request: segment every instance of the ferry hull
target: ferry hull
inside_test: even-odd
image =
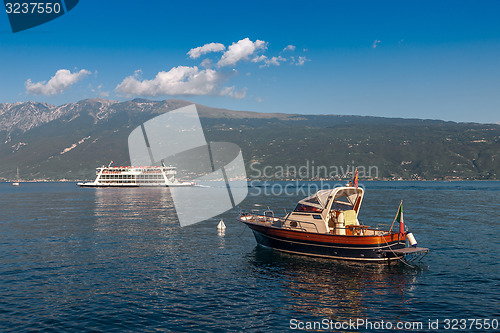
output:
[[[192,183],[186,184],[153,184],[106,184],[84,183],[77,183],[78,186],[82,187],[103,188],[121,188],[128,187],[126,188],[145,187],[192,187],[196,186],[196,185]]]
[[[368,236],[364,237],[356,236],[340,236],[324,234],[317,234],[290,230],[286,230],[243,222],[253,230],[253,232],[258,244],[280,251],[285,252],[318,257],[322,257],[345,260],[364,261],[385,261],[399,259],[403,256],[398,255],[385,250],[393,250],[405,248],[405,239],[399,240],[397,234],[393,234],[386,236]]]

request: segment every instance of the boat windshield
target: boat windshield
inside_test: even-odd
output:
[[[346,210],[352,210],[353,208],[353,206],[351,204],[343,202],[334,201],[331,207],[331,210],[343,211]]]
[[[342,191],[337,193],[331,207],[332,212],[334,210],[339,211],[352,210],[357,198],[357,195],[352,193],[347,193]]]
[[[312,206],[304,204],[299,203],[294,210],[294,212],[298,212],[313,213],[320,213],[324,210],[317,207]]]

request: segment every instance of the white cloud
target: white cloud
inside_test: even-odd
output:
[[[106,91],[102,91],[103,86],[101,83],[96,89],[92,88],[91,84],[89,87],[91,91],[92,92],[96,94],[102,98],[106,98],[110,96],[110,93]]]
[[[286,58],[279,56],[274,56],[270,58],[264,55],[260,55],[253,58],[251,61],[255,63],[260,62],[261,62],[265,63],[259,66],[261,68],[266,67],[270,67],[271,65],[278,66],[283,62],[286,62],[287,60]]]
[[[379,40],[375,40],[372,45],[372,48],[376,48],[381,41]]]
[[[248,60],[251,55],[261,50],[265,50],[267,47],[267,43],[263,41],[259,40],[252,42],[249,38],[245,38],[229,46],[227,51],[223,54],[221,58],[217,64],[219,67],[228,66],[236,64],[239,60]]]
[[[239,90],[234,86],[221,86],[233,76],[239,75],[234,66],[231,72],[221,68],[235,65],[241,61],[250,61],[258,64],[262,67],[279,66],[283,63],[302,65],[308,60],[304,55],[298,58],[277,56],[269,57],[264,54],[269,44],[261,40],[252,41],[247,37],[231,44],[227,49],[220,43],[211,43],[189,50],[188,55],[191,59],[197,59],[206,53],[225,51],[218,60],[215,56],[200,60],[200,68],[196,66],[180,66],[174,67],[167,71],[161,71],[152,79],[143,79],[141,70],[126,78],[116,86],[115,91],[126,96],[162,96],[166,95],[177,96],[203,95],[226,96],[238,99],[245,98],[247,87]],[[296,47],[290,44],[282,50],[294,52]],[[245,76],[251,76],[248,71]]]
[[[83,69],[78,72],[72,73],[66,69],[59,69],[55,74],[48,82],[44,81],[34,83],[29,79],[25,82],[26,92],[32,94],[51,96],[61,93],[66,90],[72,85],[78,81],[91,74],[91,72],[87,70]]]
[[[304,65],[305,62],[310,61],[310,60],[305,57],[307,56],[299,56],[297,62],[296,60],[295,65],[300,66]]]
[[[202,55],[212,52],[220,52],[225,50],[225,46],[223,44],[219,43],[209,43],[199,47],[197,47],[190,50],[187,54],[193,59],[199,58]]]
[[[270,58],[263,59],[264,64],[259,66],[260,67],[270,67],[271,65],[278,66],[279,66],[281,62],[285,62],[287,59],[280,56],[276,57],[277,56],[274,56]]]
[[[167,72],[163,71],[159,72],[154,79],[140,81],[137,75],[125,78],[116,88],[116,90],[126,95],[154,96],[163,95],[212,95],[217,94],[217,90],[221,81],[224,79],[223,75],[212,69],[201,70],[197,67],[178,66],[173,68]]]
[[[268,56],[262,55],[254,57],[251,61],[255,63],[263,61],[268,58],[266,57]]]
[[[204,59],[201,63],[201,67],[202,66],[206,68],[211,68],[213,64],[212,65],[212,60],[207,58],[208,59]]]
[[[245,88],[239,91],[236,91],[234,86],[230,86],[232,87],[226,87],[221,90],[220,93],[221,96],[229,96],[236,99],[241,99],[245,97],[247,88]]]

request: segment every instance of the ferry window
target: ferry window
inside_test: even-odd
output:
[[[294,212],[298,212],[315,213],[321,213],[322,211],[322,209],[315,207],[302,204],[298,204],[294,210]]]

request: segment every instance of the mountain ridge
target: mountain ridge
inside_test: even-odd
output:
[[[0,179],[12,179],[16,169],[20,167],[21,177],[27,179],[88,179],[93,177],[95,168],[112,160],[125,166],[128,162],[127,136],[132,129],[159,114],[191,104],[196,104],[207,141],[226,141],[236,143],[242,148],[247,164],[257,161],[263,166],[268,165],[302,165],[307,161],[315,161],[324,165],[377,164],[381,170],[380,179],[497,179],[500,169],[497,155],[500,150],[500,126],[495,124],[464,123],[438,120],[339,115],[315,115],[238,111],[211,107],[179,99],[156,101],[137,99],[123,102],[96,98],[55,106],[45,103],[34,102],[0,103],[0,155],[2,159],[0,167]]]

